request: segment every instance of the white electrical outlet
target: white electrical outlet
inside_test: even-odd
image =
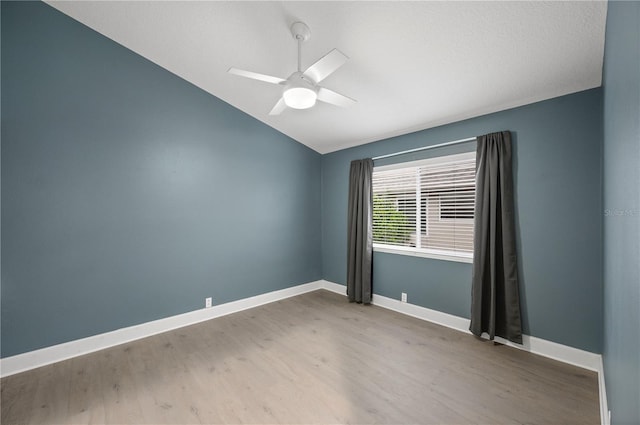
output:
[[[407,293],[403,293],[405,292],[401,293],[401,302],[406,303],[407,301]]]
[[[209,297],[205,299],[205,308],[208,308],[212,307],[212,297]]]

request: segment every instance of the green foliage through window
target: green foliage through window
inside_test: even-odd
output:
[[[373,241],[385,244],[396,244],[401,245],[408,241],[411,233],[409,229],[409,221],[406,215],[397,209],[395,200],[393,199],[378,195],[373,195]]]

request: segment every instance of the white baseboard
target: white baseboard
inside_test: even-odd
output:
[[[603,360],[601,356],[598,367],[598,373],[599,395],[600,406],[601,424],[604,425],[610,425],[611,421],[610,414],[608,407],[608,403],[606,390],[604,370]]]
[[[386,297],[380,295],[374,294],[372,298],[372,304],[417,318],[441,325],[456,330],[468,333],[469,323],[468,319],[463,318],[427,308]]]
[[[324,289],[346,296],[346,286],[323,280],[312,282],[247,298],[149,322],[16,355],[0,359],[0,377],[7,376],[143,338],[230,314],[319,289]],[[523,345],[517,345],[496,336],[497,342],[597,372],[599,383],[601,424],[609,425],[608,410],[602,356],[600,355],[527,335],[523,335]],[[469,319],[463,318],[379,295],[373,295],[373,304],[391,310],[470,334],[469,329]]]
[[[516,344],[499,337],[495,338],[496,342],[539,355],[590,370],[598,373],[601,421],[602,425],[609,425],[607,401],[604,376],[603,364],[601,355],[528,335],[523,335],[523,345]],[[414,317],[470,334],[469,328],[470,320],[412,304],[402,302],[398,300],[375,294],[372,298],[372,304]],[[347,291],[345,286],[322,280],[321,288],[344,295]],[[484,337],[489,338],[485,333]]]
[[[597,372],[601,369],[601,355],[527,335],[523,335],[523,345],[516,344],[499,337],[495,338],[496,342],[567,363]],[[471,320],[438,311],[375,294],[372,299],[372,304],[460,331],[470,334],[469,327]],[[345,286],[322,280],[321,288],[344,295],[347,291]]]
[[[338,294],[346,296],[346,286],[338,284],[324,280],[321,280],[321,288],[332,292],[338,293]]]
[[[198,310],[104,333],[0,359],[0,376],[3,377],[93,352],[150,336],[251,308],[319,289],[323,287],[323,281],[316,281],[247,298]]]

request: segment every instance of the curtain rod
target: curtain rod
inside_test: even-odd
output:
[[[470,138],[463,139],[427,146],[398,152],[385,155],[378,156],[372,158],[373,161],[377,160],[396,156],[430,149],[452,145],[467,142],[476,141],[475,136]]]

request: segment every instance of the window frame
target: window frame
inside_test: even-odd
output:
[[[466,263],[473,263],[473,253],[458,252],[454,254],[452,251],[429,248],[420,248],[385,244],[373,242],[373,251],[378,252],[434,259]],[[385,171],[415,167],[434,166],[440,166],[465,160],[475,159],[476,151],[445,155],[423,159],[396,163],[378,166],[374,166],[373,171]],[[465,218],[456,219],[452,218],[447,220],[473,221],[473,219]],[[440,200],[438,200],[438,210],[440,207]],[[440,211],[438,211],[438,219],[440,219]],[[428,218],[427,221],[427,230],[428,228]]]

